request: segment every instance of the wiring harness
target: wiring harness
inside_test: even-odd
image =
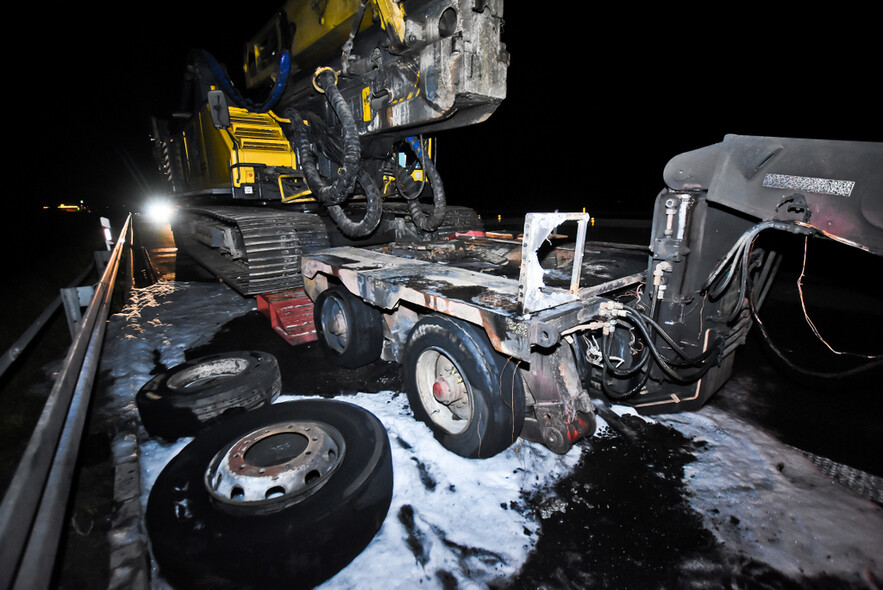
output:
[[[680,384],[695,383],[714,367],[719,365],[726,347],[726,340],[716,333],[707,349],[698,354],[691,354],[671,338],[661,326],[651,318],[635,308],[613,300],[601,302],[598,316],[603,322],[600,344],[592,346],[596,363],[601,365],[601,389],[610,399],[625,399],[634,395],[644,388],[650,376],[652,366],[658,367],[668,380]],[[612,352],[616,331],[624,329],[629,331],[631,341],[629,347],[638,356],[629,363],[626,359],[615,357]],[[610,377],[622,380],[637,381],[626,390],[617,390],[610,383]],[[664,352],[656,345],[654,334],[659,336],[671,352]],[[640,337],[640,345],[635,337]]]

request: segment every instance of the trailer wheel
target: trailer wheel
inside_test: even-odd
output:
[[[411,408],[417,418],[427,424],[441,444],[450,451],[467,458],[487,458],[505,450],[519,437],[524,420],[525,398],[522,383],[517,373],[517,366],[495,351],[485,333],[469,324],[443,316],[434,316],[420,321],[411,331],[404,354],[405,385]]]
[[[391,503],[393,478],[390,445],[385,428],[373,414],[355,405],[332,400],[305,400],[278,404],[232,418],[203,431],[164,468],[151,489],[146,510],[146,524],[154,557],[164,578],[176,588],[312,588],[336,574],[361,552],[380,529]]]
[[[143,426],[150,435],[172,440],[185,436],[192,436],[204,426],[230,415],[250,410],[274,401],[281,392],[281,375],[276,357],[267,353],[256,351],[237,351],[212,355],[188,361],[154,377],[136,393],[136,403]]]
[[[353,295],[344,287],[337,285],[325,290],[318,296],[314,305],[314,318],[318,339],[327,359],[334,364],[346,368],[357,368],[371,363],[380,358],[383,344],[383,335],[382,320],[380,312]]]

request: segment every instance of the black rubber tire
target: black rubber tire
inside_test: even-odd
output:
[[[257,351],[237,351],[206,356],[187,361],[154,377],[139,390],[135,397],[142,424],[150,435],[170,440],[195,435],[199,430],[228,416],[250,410],[273,402],[281,393],[281,376],[277,359],[269,353]]]
[[[517,365],[494,350],[486,334],[473,325],[444,316],[432,316],[417,323],[409,336],[404,355],[405,387],[411,408],[416,418],[428,425],[437,439],[447,449],[466,458],[486,458],[498,454],[517,440],[523,427],[525,411],[525,397],[522,380],[517,372]],[[471,412],[466,424],[456,430],[443,425],[443,420],[431,418],[431,414],[441,416],[445,410],[441,404],[427,406],[423,401],[418,381],[423,379],[418,373],[418,363],[426,366],[425,352],[429,355],[442,354],[454,363],[471,400]],[[456,417],[450,423],[458,424]]]
[[[379,359],[381,355],[383,343],[383,330],[381,312],[353,295],[344,286],[336,285],[324,291],[318,296],[314,304],[314,322],[319,343],[326,358],[334,365],[351,369],[367,365]],[[339,333],[332,332],[331,317],[337,314],[344,325]]]
[[[373,414],[355,405],[332,400],[306,400],[275,404],[231,419],[203,431],[166,466],[152,487],[146,509],[146,525],[153,553],[163,577],[177,588],[311,588],[336,574],[363,550],[379,530],[387,514],[392,497],[393,477],[390,444],[385,428]],[[258,428],[290,420],[319,422],[336,428],[347,442],[341,464],[319,490],[298,503],[269,514],[255,515],[231,514],[218,509],[202,479],[212,458]]]

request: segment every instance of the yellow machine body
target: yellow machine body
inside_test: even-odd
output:
[[[190,186],[198,189],[230,188],[247,198],[260,196],[260,191],[267,191],[268,186],[261,186],[261,170],[273,169],[280,173],[277,187],[283,201],[299,200],[309,196],[309,191],[297,170],[297,156],[279,124],[284,121],[272,113],[255,113],[239,107],[229,107],[230,126],[222,129],[215,128],[207,104],[189,123],[184,131],[184,144],[186,152],[187,172]]]
[[[281,10],[286,18],[278,16],[266,24],[245,46],[244,70],[246,82],[249,87],[261,86],[272,78],[278,56],[277,52],[283,49],[290,49],[293,73],[306,69],[310,69],[327,54],[340,49],[347,39],[360,12],[360,0],[335,0],[319,3],[314,0],[287,0]],[[370,9],[364,11],[358,30],[366,30],[377,20],[393,42],[401,43],[405,34],[404,13],[398,2],[391,0],[372,0],[367,3]],[[297,35],[292,35],[284,29],[288,23],[297,23]]]

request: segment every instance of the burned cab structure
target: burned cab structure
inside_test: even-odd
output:
[[[305,290],[314,302],[316,331],[329,359],[344,366],[357,366],[382,358],[403,364],[408,397],[416,417],[426,422],[446,449],[468,457],[487,457],[503,450],[519,437],[536,441],[561,454],[595,429],[596,402],[626,404],[645,414],[698,410],[731,375],[735,350],[744,343],[781,257],[774,249],[762,248],[757,237],[766,232],[784,232],[835,241],[878,255],[883,253],[883,144],[729,135],[722,142],[673,158],[664,171],[666,187],[657,198],[648,246],[586,243],[587,213],[533,213],[526,215],[523,236],[513,239],[482,233],[443,240],[327,249],[303,256]]]

